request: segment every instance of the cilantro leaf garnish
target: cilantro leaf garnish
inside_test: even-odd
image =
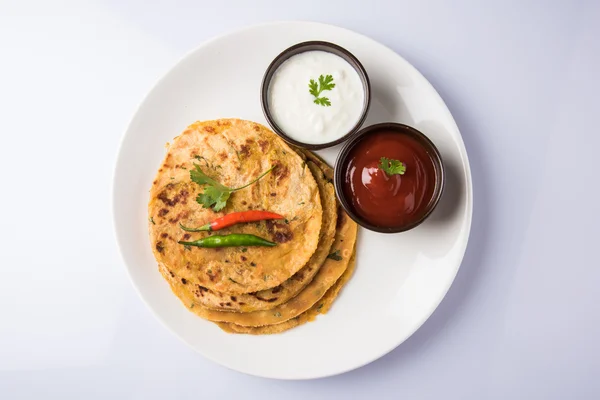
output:
[[[402,162],[398,160],[390,159],[385,157],[381,157],[380,161],[379,168],[389,175],[403,175],[406,170],[406,165]]]
[[[332,83],[333,79],[332,75],[326,75],[324,78],[323,75],[320,75],[319,80],[320,88],[321,92],[323,90],[330,90],[334,88],[336,83]]]
[[[328,255],[327,258],[332,259],[336,261],[338,261],[342,260],[343,257],[340,254],[340,250],[336,250],[336,251]]]
[[[316,104],[324,106],[331,106],[331,104],[330,100],[326,97],[321,97],[323,98],[317,98],[312,101]]]
[[[316,98],[312,101],[316,104],[323,106],[331,106],[330,100],[326,97],[318,97],[324,90],[331,90],[335,87],[335,83],[333,83],[333,79],[332,75],[325,75],[327,76],[320,75],[318,79],[318,84],[314,79],[310,79],[309,85],[309,93]]]
[[[215,180],[206,175],[202,170],[198,164],[194,164],[194,169],[190,171],[190,179],[194,182],[200,185],[207,184],[214,187],[219,188],[219,190],[227,190],[227,187],[219,183]]]
[[[223,185],[206,175],[202,170],[198,164],[194,164],[194,169],[190,171],[190,177],[192,181],[200,185],[206,185],[203,192],[197,196],[196,201],[205,208],[211,208],[217,212],[223,209],[226,205],[231,193],[246,188],[259,180],[274,169],[276,167],[272,167],[252,181],[247,184],[237,188],[231,188]]]
[[[310,94],[316,97],[320,94],[320,91],[318,90],[318,86],[317,82],[312,79],[310,79],[309,86],[309,90]]]

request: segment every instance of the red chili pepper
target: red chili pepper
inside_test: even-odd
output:
[[[228,214],[198,228],[192,228],[186,227],[180,223],[180,227],[185,231],[191,232],[210,231],[215,231],[240,223],[251,222],[274,219],[284,219],[284,217],[278,214],[266,211],[254,210],[250,210],[248,211],[236,212]]]

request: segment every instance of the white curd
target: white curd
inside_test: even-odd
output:
[[[364,102],[364,91],[360,76],[352,66],[341,57],[325,51],[307,51],[291,57],[280,66],[272,76],[269,87],[268,104],[272,117],[281,130],[290,137],[300,142],[311,144],[321,144],[335,141],[349,132],[357,123],[361,116]],[[323,90],[317,95],[318,99],[327,98],[330,106],[315,104],[316,97],[310,93],[309,83],[312,78],[318,85],[320,75],[332,75],[335,86],[329,90]]]

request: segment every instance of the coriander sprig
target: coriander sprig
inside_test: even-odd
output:
[[[379,168],[389,175],[403,175],[406,171],[406,165],[402,162],[398,160],[390,159],[385,157],[381,157],[380,161]]]
[[[190,171],[190,177],[192,181],[200,185],[206,185],[203,193],[198,194],[196,201],[204,206],[204,208],[211,208],[217,212],[223,209],[226,205],[231,193],[246,188],[259,180],[274,169],[275,165],[247,184],[237,188],[231,188],[223,185],[208,176],[203,172],[198,164],[193,164],[195,169]]]
[[[340,261],[343,258],[340,253],[340,251],[339,249],[331,253],[327,256],[327,258],[332,259],[336,261]]]
[[[331,106],[330,98],[324,97],[318,97],[325,89],[331,91],[335,86],[332,75],[320,75],[318,79],[318,84],[314,79],[310,79],[309,85],[309,93],[316,98],[312,101],[316,104],[323,106]]]

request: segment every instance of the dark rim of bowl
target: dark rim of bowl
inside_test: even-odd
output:
[[[371,99],[371,92],[369,79],[365,69],[358,59],[351,53],[347,50],[333,43],[322,41],[307,41],[292,46],[286,49],[275,58],[268,67],[263,77],[261,88],[261,105],[264,115],[272,129],[281,137],[286,141],[296,146],[312,150],[317,150],[333,146],[343,142],[359,130],[366,118],[370,107]],[[353,128],[348,131],[345,135],[334,141],[320,144],[315,144],[303,143],[288,136],[277,124],[271,115],[268,103],[268,91],[270,82],[275,71],[286,61],[293,56],[306,51],[325,51],[336,55],[342,58],[350,64],[357,72],[362,82],[364,94],[364,101],[361,116]]]
[[[365,228],[376,232],[385,233],[398,233],[407,231],[414,228],[422,223],[433,211],[439,202],[445,185],[445,174],[442,159],[438,149],[430,139],[424,134],[418,130],[410,126],[399,123],[379,123],[364,128],[351,137],[341,150],[335,162],[334,175],[334,185],[337,196],[343,208],[354,221]],[[426,211],[421,218],[409,224],[396,227],[383,227],[372,224],[357,214],[346,197],[343,188],[345,171],[344,166],[348,156],[352,149],[364,139],[367,135],[376,133],[380,131],[392,131],[413,136],[423,145],[433,160],[436,175],[434,192],[429,202],[426,207]]]

